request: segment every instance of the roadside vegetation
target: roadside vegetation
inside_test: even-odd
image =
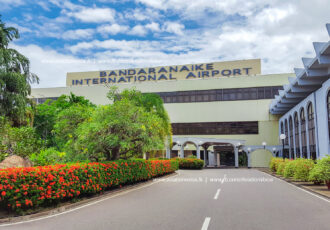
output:
[[[270,164],[270,170],[278,175],[298,181],[303,181],[308,182],[306,181],[314,182],[314,184],[320,184],[325,183],[330,190],[330,155],[328,155],[320,160],[314,161],[310,159],[299,158],[295,160],[287,159],[283,160],[282,158],[272,158]]]
[[[29,209],[55,205],[61,202],[101,192],[114,187],[145,180],[173,172],[178,169],[179,162],[175,160],[147,160],[141,159],[145,154],[164,150],[166,144],[171,144],[172,138],[171,124],[161,98],[155,94],[144,94],[134,89],[119,92],[116,88],[110,88],[108,94],[109,104],[97,106],[85,98],[73,94],[60,96],[57,100],[48,100],[42,104],[37,104],[30,98],[31,84],[39,81],[38,77],[30,71],[30,64],[28,58],[8,46],[11,42],[19,37],[18,30],[12,27],[7,27],[0,19],[0,162],[9,156],[16,155],[32,162],[35,167],[0,169],[0,207],[14,212],[21,213]]]

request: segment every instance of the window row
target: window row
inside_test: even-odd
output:
[[[257,120],[252,122],[212,122],[190,123],[172,123],[172,129],[173,135],[226,135],[249,134],[258,134],[258,124]]]
[[[186,103],[199,102],[222,101],[249,100],[267,99],[271,99],[278,95],[279,90],[284,88],[281,86],[272,86],[268,87],[264,87],[242,88],[224,89],[204,90],[181,91],[171,92],[155,92],[162,98],[165,103]]]
[[[281,133],[285,133],[286,137],[284,141],[287,146],[288,144],[292,153],[296,152],[296,157],[301,157],[308,158],[308,152],[307,154],[308,149],[307,146],[309,142],[310,156],[312,159],[316,159],[316,145],[315,130],[314,113],[313,104],[310,102],[307,107],[307,120],[306,122],[305,109],[301,108],[300,112],[295,112],[293,117],[290,115],[289,120],[285,119],[284,124],[281,121]],[[308,136],[308,143],[307,140],[307,134]],[[300,146],[303,148],[300,150]]]

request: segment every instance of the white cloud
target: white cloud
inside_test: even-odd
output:
[[[183,35],[184,25],[176,22],[165,22],[164,26],[164,30],[167,32],[172,33],[179,35]]]
[[[15,7],[18,6],[23,5],[26,3],[22,0],[0,0],[0,2],[2,9],[7,9],[11,7]]]
[[[145,27],[141,25],[137,25],[133,27],[128,33],[129,34],[139,36],[145,36],[147,33],[147,31]]]
[[[126,33],[124,32],[128,31],[129,27],[124,25],[120,25],[115,23],[115,24],[108,25],[104,25],[100,26],[97,28],[97,32],[101,34],[101,35],[105,33],[106,34],[110,34],[114,35],[120,33]]]
[[[154,32],[158,32],[161,31],[160,26],[159,24],[155,22],[151,22],[151,23],[145,25],[145,29],[146,28]]]
[[[78,29],[76,30],[70,30],[66,31],[62,34],[62,38],[66,40],[84,39],[88,39],[92,38],[93,34],[94,34],[94,30],[92,29]]]
[[[80,10],[75,12],[68,12],[67,15],[78,19],[79,20],[83,22],[90,22],[94,23],[103,22],[113,22],[116,14],[115,10],[108,8],[84,8]]]

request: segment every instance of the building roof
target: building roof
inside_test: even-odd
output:
[[[313,44],[316,55],[314,58],[302,58],[304,68],[296,68],[294,69],[296,76],[289,78],[289,84],[283,86],[284,90],[280,90],[279,93],[271,103],[270,106],[270,113],[275,114],[284,114],[298,104],[305,98],[313,92],[319,89],[325,81],[329,79],[330,75],[330,41],[326,42],[314,42]],[[326,27],[330,37],[330,24],[326,24]]]

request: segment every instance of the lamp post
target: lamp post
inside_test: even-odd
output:
[[[282,142],[282,158],[284,159],[285,158],[284,155],[284,140],[286,139],[286,135],[282,133],[281,135],[280,133],[280,139]]]
[[[262,142],[262,143],[264,150],[267,144],[266,142]]]

